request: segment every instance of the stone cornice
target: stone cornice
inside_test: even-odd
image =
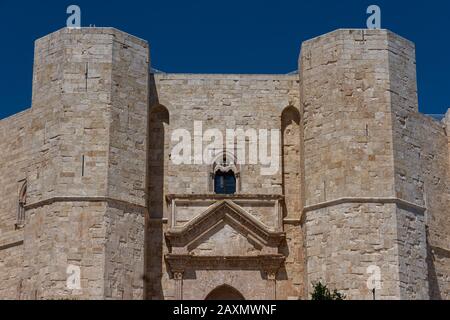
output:
[[[169,266],[172,272],[183,272],[188,268],[204,269],[229,268],[237,268],[251,270],[263,270],[267,272],[276,272],[281,267],[285,260],[284,256],[280,254],[267,254],[251,256],[200,256],[188,255],[166,254],[165,259]]]
[[[53,197],[35,202],[27,205],[25,207],[26,210],[34,209],[40,207],[51,204],[61,202],[78,202],[109,203],[118,205],[122,205],[129,206],[143,210],[147,210],[146,206],[144,206],[126,201],[109,197],[84,197],[80,196],[72,197]]]
[[[284,195],[268,194],[236,194],[230,195],[208,194],[170,194],[165,197],[169,202],[173,200],[255,200],[259,201],[268,200],[284,200]]]
[[[430,245],[430,248],[434,254],[440,257],[450,258],[450,249],[445,248],[432,245]]]
[[[22,245],[23,245],[24,241],[24,236],[23,231],[16,231],[12,232],[9,232],[0,236],[0,251],[15,247]]]
[[[341,198],[320,203],[314,205],[308,206],[303,209],[303,214],[312,211],[328,207],[336,206],[336,205],[348,203],[367,203],[390,204],[395,204],[402,207],[409,209],[413,209],[415,211],[420,214],[424,214],[426,208],[407,201],[399,198],[393,198],[385,197],[387,198],[379,197],[348,197],[344,198]]]
[[[298,225],[300,224],[302,220],[300,219],[287,218],[283,219],[283,224],[292,225]]]

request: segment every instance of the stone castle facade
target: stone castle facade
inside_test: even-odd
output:
[[[352,299],[373,299],[373,293],[367,285],[374,269],[380,271],[380,286],[375,292],[376,299],[450,299],[450,133],[450,115],[439,121],[418,112],[414,44],[386,30],[338,30],[302,43],[299,73],[287,75],[208,75],[152,73],[147,42],[111,28],[63,29],[36,41],[33,78],[32,108],[0,122],[0,299],[309,299],[313,282],[321,280]],[[261,175],[262,164],[244,164],[229,147],[214,151],[214,163],[175,164],[173,160],[173,131],[183,129],[190,133],[194,144],[203,133],[194,130],[194,121],[200,121],[204,129],[280,129],[280,169],[272,175]],[[69,286],[75,276],[79,286]]]

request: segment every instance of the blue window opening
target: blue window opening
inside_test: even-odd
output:
[[[215,176],[215,193],[218,194],[235,194],[236,192],[236,178],[234,173],[231,170],[227,172],[217,172]]]

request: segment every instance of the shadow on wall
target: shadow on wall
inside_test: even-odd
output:
[[[146,258],[146,274],[145,278],[146,286],[146,299],[153,300],[164,300],[164,296],[162,288],[161,280],[163,272],[162,268],[163,258],[163,235],[164,231],[163,229],[165,186],[164,187],[165,167],[164,160],[167,152],[166,143],[166,131],[169,124],[169,112],[164,106],[160,106],[155,83],[154,76],[150,75],[149,91],[150,89],[149,101],[150,111],[149,116],[148,159],[148,201],[149,215],[147,221],[145,246]]]
[[[289,106],[282,111],[281,119],[282,159],[282,190],[285,200],[283,203],[283,208],[284,218],[290,214],[298,213],[300,210],[300,190],[295,187],[296,186],[300,187],[300,113],[295,107]]]
[[[429,293],[430,299],[433,300],[442,300],[442,297],[440,293],[439,286],[438,278],[436,272],[434,257],[433,247],[431,246],[429,241],[430,237],[428,226],[426,228],[427,256],[426,261],[427,262],[428,270]]]

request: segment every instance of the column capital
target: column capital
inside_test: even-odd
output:
[[[184,272],[185,271],[179,270],[175,270],[177,271],[172,271],[174,279],[177,280],[183,280]]]
[[[270,271],[266,271],[267,276],[267,280],[274,281],[276,280],[277,271],[271,270]]]

